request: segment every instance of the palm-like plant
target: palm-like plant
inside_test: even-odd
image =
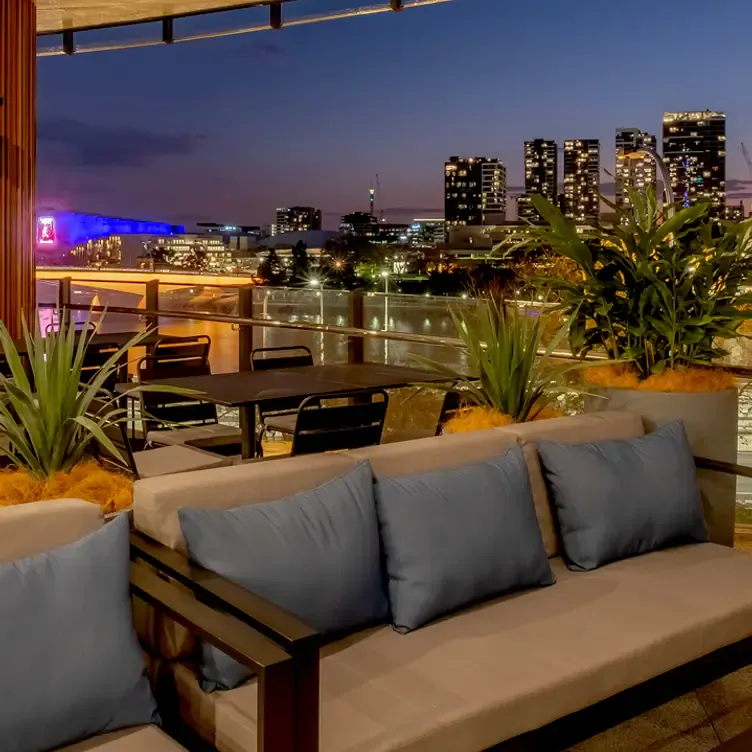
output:
[[[81,377],[85,354],[92,335],[89,329],[77,333],[74,322],[58,312],[59,330],[43,338],[38,321],[31,331],[24,321],[23,333],[29,365],[28,375],[13,340],[4,324],[0,321],[0,345],[11,375],[6,378],[0,377],[0,436],[6,440],[0,446],[0,453],[8,458],[12,464],[42,479],[60,471],[70,471],[90,450],[93,442],[98,442],[116,457],[121,455],[105,432],[107,428],[126,420],[126,409],[118,406],[117,401],[103,392],[104,385],[115,376],[129,350],[149,335],[148,331],[138,334],[109,358],[96,374],[84,382]],[[163,387],[134,385],[122,395],[138,391],[173,391]]]
[[[752,222],[718,223],[708,219],[708,205],[700,204],[680,210],[672,216],[658,208],[653,189],[643,195],[625,185],[630,207],[625,209],[603,199],[618,215],[613,229],[592,229],[580,235],[573,222],[542,196],[532,196],[532,202],[547,224],[531,228],[520,247],[531,249],[547,248],[578,263],[582,279],[574,281],[551,278],[539,280],[559,295],[563,310],[572,316],[570,343],[573,353],[582,357],[593,350],[605,351],[611,358],[632,361],[641,379],[652,374],[693,365],[709,365],[724,353],[717,340],[737,336],[738,327],[752,314],[747,308],[752,304],[752,295],[744,290],[752,270]]]
[[[553,356],[566,338],[569,326],[567,321],[559,330],[546,348],[542,348],[543,322],[539,311],[527,310],[493,297],[477,297],[473,307],[450,308],[451,317],[468,356],[470,375],[461,373],[437,361],[421,358],[422,364],[447,377],[447,382],[470,404],[489,408],[509,416],[517,423],[532,420],[560,394],[571,391],[572,387],[566,384],[566,376],[573,371],[584,368],[588,364],[563,362]]]

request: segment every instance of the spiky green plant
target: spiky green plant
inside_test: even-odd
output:
[[[553,356],[567,337],[569,321],[562,326],[545,349],[542,346],[543,322],[540,310],[525,309],[494,297],[478,297],[470,307],[450,307],[450,313],[458,335],[468,356],[470,374],[463,373],[434,360],[419,358],[421,364],[447,377],[447,381],[469,404],[488,407],[510,416],[517,422],[525,422],[533,419],[562,393],[573,391],[574,387],[566,383],[568,374],[590,364],[567,362]]]
[[[126,409],[118,406],[116,399],[103,395],[103,387],[117,372],[130,348],[136,346],[148,335],[148,331],[138,334],[109,358],[103,366],[87,381],[82,379],[82,368],[87,347],[93,334],[89,329],[77,333],[74,321],[58,313],[59,331],[42,336],[38,315],[33,331],[23,322],[23,334],[29,367],[28,374],[12,337],[4,324],[0,321],[0,347],[11,375],[0,379],[0,439],[0,453],[9,459],[12,464],[38,477],[48,477],[59,471],[69,471],[90,451],[93,442],[98,442],[116,457],[122,456],[105,432],[107,428],[126,420]],[[165,387],[134,385],[120,396],[140,391],[177,391]]]
[[[606,352],[611,358],[633,362],[640,379],[662,371],[696,365],[709,365],[726,354],[718,342],[724,338],[735,338],[742,322],[751,316],[752,296],[747,290],[752,270],[752,220],[739,223],[720,223],[708,218],[708,205],[700,204],[673,213],[659,209],[653,189],[643,194],[624,186],[631,206],[623,209],[602,198],[618,215],[613,228],[592,228],[582,233],[558,208],[541,196],[531,196],[533,204],[546,223],[541,227],[529,227],[526,239],[517,246],[533,250],[547,248],[578,263],[582,273],[580,280],[546,279],[538,280],[558,295],[564,312],[572,316],[570,343],[573,354],[584,356],[593,350]]]

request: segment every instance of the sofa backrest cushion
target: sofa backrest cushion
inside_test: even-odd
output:
[[[259,462],[137,481],[134,485],[134,527],[170,548],[187,552],[178,517],[180,507],[227,509],[280,499],[314,488],[353,468],[358,462],[345,454],[320,454]]]
[[[76,499],[42,501],[0,507],[0,564],[22,558],[36,555],[48,550],[72,543],[99,529],[103,523],[102,508],[98,505]]]
[[[129,528],[127,516],[121,516],[99,530],[69,545],[0,565],[0,662],[4,689],[0,711],[0,737],[3,749],[27,752],[52,749],[102,733],[130,726],[149,724],[156,719],[156,708],[145,672],[145,664],[132,625],[129,586],[130,575]]]
[[[550,486],[561,533],[565,559],[570,568],[583,571],[594,569],[604,564],[681,543],[708,541],[692,452],[681,422],[673,422],[648,435],[634,439],[597,442],[574,446],[545,441],[538,442],[542,466]]]
[[[551,557],[559,555],[559,539],[551,503],[540,464],[536,443],[540,439],[554,441],[564,444],[577,444],[615,439],[628,439],[645,435],[641,418],[633,413],[623,412],[604,412],[543,420],[510,426],[497,430],[515,436],[522,446],[530,477],[534,501],[547,553]]]
[[[191,558],[202,566],[231,580],[293,614],[325,636],[385,622],[389,613],[382,574],[379,534],[375,505],[373,477],[369,463],[361,462],[354,468],[316,488],[285,499],[228,510],[182,508],[179,516]],[[238,672],[239,665],[210,646],[205,646],[203,672],[205,692],[220,688],[231,689],[249,676],[247,671]]]
[[[471,603],[516,590],[553,584],[554,580],[543,543],[532,498],[529,476],[521,448],[515,445],[502,456],[460,467],[392,477],[376,475],[376,499],[383,546],[387,566],[391,612],[394,628],[403,633],[417,628],[441,615]]]

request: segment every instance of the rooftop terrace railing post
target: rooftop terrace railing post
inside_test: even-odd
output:
[[[238,371],[242,372],[251,370],[251,353],[253,349],[253,326],[240,324],[238,330]],[[246,437],[251,437],[251,441],[255,442],[255,427],[256,413],[255,406],[247,406],[240,407],[240,426],[244,438],[242,450],[242,457],[255,457],[256,447],[246,446]],[[238,314],[240,318],[253,319],[254,285],[243,285],[238,292]],[[245,430],[246,425],[254,425],[254,431]]]
[[[355,289],[349,293],[348,308],[348,326],[352,328],[363,329],[365,317],[365,291],[362,289]],[[348,363],[355,364],[364,362],[364,341],[363,337],[355,336],[348,337]]]
[[[59,280],[58,291],[58,307],[60,320],[57,325],[62,328],[65,323],[71,318],[71,312],[69,307],[71,303],[71,291],[72,281],[71,277],[64,277]]]
[[[145,282],[145,291],[144,306],[147,311],[155,311],[159,309],[159,279],[154,279]],[[147,314],[146,321],[146,325],[148,329],[155,329],[158,333],[159,325],[159,317]]]
[[[36,6],[34,0],[0,0],[0,318],[15,338],[21,335],[23,316],[31,321],[35,308],[34,252],[35,248],[36,102]]]

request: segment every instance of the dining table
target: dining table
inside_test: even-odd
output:
[[[328,364],[254,371],[245,371],[151,380],[144,383],[195,391],[197,399],[239,410],[242,439],[242,458],[247,459],[254,458],[256,451],[255,431],[256,427],[255,413],[257,406],[280,400],[298,399],[302,402],[307,397],[331,397],[360,390],[391,389],[421,384],[446,383],[447,377],[434,371],[415,367],[367,362],[356,364]],[[124,391],[128,385],[120,384],[117,391]]]

